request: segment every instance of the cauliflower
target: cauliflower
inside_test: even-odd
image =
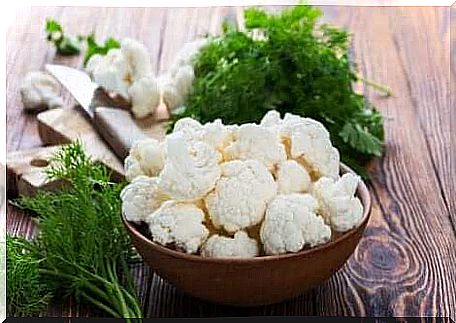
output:
[[[326,222],[330,224],[333,229],[340,232],[345,232],[355,227],[361,221],[363,214],[363,207],[359,198],[354,196],[359,182],[359,176],[349,173],[345,173],[339,180],[335,181],[331,178],[325,177],[320,178],[314,185],[313,190],[313,194],[319,202],[320,206],[320,211]]]
[[[205,45],[207,41],[206,39],[201,39],[185,44],[183,47],[178,53],[168,73],[160,78],[160,81],[163,100],[169,110],[173,111],[181,106],[184,102],[187,96],[191,91],[193,82],[195,78],[193,63],[194,58],[198,53],[201,47]]]
[[[108,51],[108,53],[104,56],[100,57],[100,55],[93,55],[88,61],[86,70],[92,78],[93,81],[108,91],[113,91],[129,101],[128,88],[130,87],[132,78],[133,78],[131,68],[128,61],[125,57],[120,49],[115,48]]]
[[[162,143],[152,138],[147,138],[147,139],[136,141],[130,150],[129,157],[128,155],[124,162],[124,167],[127,180],[131,181],[136,177],[141,175],[152,176],[158,176],[164,165],[165,153]]]
[[[140,176],[135,178],[132,182],[123,189],[120,195],[122,202],[122,211],[125,217],[128,221],[132,221],[138,223],[145,220],[148,215],[160,207],[160,205],[168,198],[158,189],[157,180],[158,179],[145,176]]]
[[[158,81],[153,75],[153,71],[149,55],[144,45],[132,39],[126,38],[122,40],[120,49],[112,49],[104,56],[96,54],[91,57],[87,64],[86,70],[95,82],[108,91],[114,92],[120,95],[131,103],[133,115],[137,118],[142,118],[154,113],[160,102],[160,98],[161,92]]]
[[[259,253],[258,244],[256,240],[250,238],[246,232],[242,231],[237,231],[233,238],[221,236],[216,234],[210,237],[203,246],[200,254],[204,257],[225,258],[249,258],[258,256]]]
[[[160,102],[160,91],[159,86],[157,81],[154,77],[148,76],[150,77],[143,77],[134,82],[128,89],[128,93],[131,99],[132,107],[131,109],[135,117],[139,119],[147,116],[154,113]]]
[[[280,126],[283,122],[283,121],[280,116],[280,113],[275,110],[270,110],[265,114],[260,122],[260,126],[267,127],[273,127]]]
[[[230,143],[232,139],[231,133],[229,129],[223,125],[220,119],[217,119],[212,122],[207,123],[203,125],[196,120],[186,117],[188,118],[181,118],[175,123],[173,131],[176,132],[182,132],[186,139],[190,141],[202,141],[208,144],[214,148],[220,151]]]
[[[185,203],[174,201],[167,201],[162,204],[160,208],[146,218],[153,241],[165,246],[175,245],[177,249],[182,250],[187,253],[192,254],[197,253],[198,249],[207,238],[210,233],[203,223],[205,216],[203,211],[194,204],[190,203]]]
[[[165,161],[165,165],[159,176],[159,186],[174,199],[179,200],[193,200],[202,198],[215,187],[215,184],[220,177],[221,171],[218,162],[220,159],[220,154],[210,146],[203,142],[197,141],[192,142],[186,141],[184,135],[180,132],[174,132],[166,137],[166,149],[167,155]]]
[[[340,160],[338,150],[332,146],[329,133],[321,123],[309,118],[304,118],[287,113],[284,118],[281,130],[281,134],[284,139],[291,143],[290,152],[292,158],[300,160],[313,172],[318,176],[325,176],[336,179],[339,174],[339,166]]]
[[[276,174],[276,181],[278,185],[278,194],[285,194],[305,192],[309,190],[311,183],[311,179],[306,169],[294,160],[286,160],[278,164]]]
[[[141,43],[133,39],[128,38],[124,38],[121,42],[121,50],[123,55],[127,61],[131,70],[131,75],[132,77],[131,82],[134,82],[144,77],[148,77],[153,74],[153,70],[150,57],[146,47]]]
[[[254,124],[242,124],[234,134],[234,142],[229,145],[224,151],[224,156],[225,160],[233,160],[238,159],[243,160],[254,159],[263,163],[268,169],[272,170],[277,163],[287,159],[285,147],[277,138],[277,136],[271,131],[264,127]]]
[[[311,247],[327,242],[331,236],[331,230],[329,226],[325,224],[323,218],[319,216],[315,213],[319,203],[309,194],[301,194],[295,193],[287,195],[278,195],[268,206],[264,221],[260,229],[260,237],[264,247],[265,253],[269,255],[281,254],[289,252],[297,252],[301,250],[307,245]]]
[[[40,71],[33,71],[26,74],[22,82],[20,90],[21,97],[24,109],[29,111],[36,110],[36,111],[50,108],[54,108],[63,106],[63,100],[59,95],[60,87],[57,81],[52,76]]]
[[[216,228],[222,227],[229,232],[234,232],[260,223],[263,219],[267,203],[276,195],[277,189],[276,184],[271,174],[263,164],[255,160],[241,161],[237,160],[221,164],[222,171],[222,175],[215,187],[215,190],[208,195],[205,200],[210,218]]]

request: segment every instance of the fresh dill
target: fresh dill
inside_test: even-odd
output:
[[[128,267],[131,257],[135,255],[131,242],[123,226],[121,219],[121,205],[119,194],[124,185],[110,182],[109,172],[105,166],[95,163],[87,157],[80,142],[76,142],[63,147],[52,159],[47,173],[50,178],[63,180],[66,184],[57,192],[39,192],[35,197],[21,197],[17,203],[22,207],[37,213],[39,233],[35,240],[28,243],[28,253],[38,260],[40,280],[56,296],[64,297],[73,296],[78,302],[91,304],[111,316],[123,318],[141,318],[142,314],[139,300],[136,296],[131,274]],[[23,280],[28,277],[19,275],[16,280]]]

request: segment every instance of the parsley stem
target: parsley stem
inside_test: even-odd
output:
[[[109,314],[116,318],[120,318],[121,316],[116,312],[109,307],[104,304],[93,298],[87,294],[83,292],[81,292],[81,296],[85,298],[90,302],[97,306],[104,311]]]
[[[388,87],[386,86],[371,80],[366,79],[358,75],[357,76],[358,80],[373,88],[382,93],[386,96],[389,97],[393,96],[393,94],[392,90]]]

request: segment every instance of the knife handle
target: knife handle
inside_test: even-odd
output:
[[[130,113],[130,112],[121,109],[105,107],[98,107],[94,109],[94,120],[93,118],[94,125],[98,130],[103,139],[107,142],[119,159],[123,160],[128,156],[130,149],[135,141],[149,138],[137,124]]]

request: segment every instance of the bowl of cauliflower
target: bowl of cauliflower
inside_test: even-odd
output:
[[[268,111],[259,124],[225,125],[219,120],[203,124],[189,117],[177,121],[172,132],[161,141],[151,138],[135,142],[125,162],[125,173],[129,183],[121,193],[123,220],[135,246],[147,264],[162,277],[189,294],[213,302],[241,306],[251,306],[275,303],[294,297],[326,280],[343,265],[353,252],[362,236],[370,214],[371,202],[367,187],[358,176],[340,162],[338,150],[332,146],[329,134],[323,125],[315,120],[290,114],[281,115],[276,111]]]

